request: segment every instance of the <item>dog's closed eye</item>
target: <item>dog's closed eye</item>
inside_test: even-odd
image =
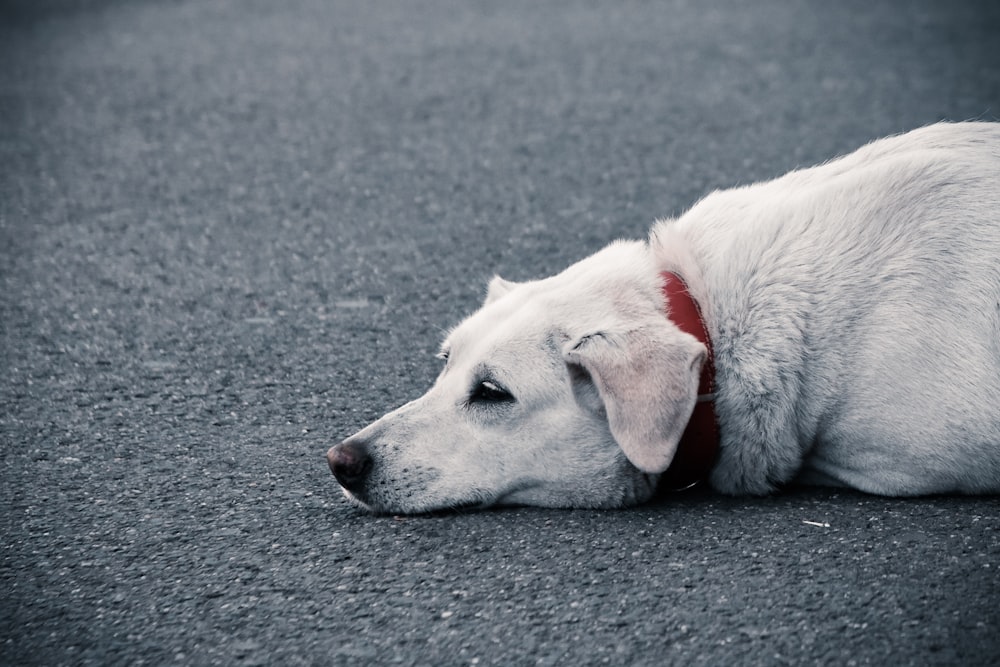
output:
[[[512,394],[494,381],[490,380],[481,380],[474,387],[468,401],[469,405],[480,404],[491,404],[512,403],[516,400]]]

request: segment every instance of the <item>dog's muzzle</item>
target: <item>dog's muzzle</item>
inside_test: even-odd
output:
[[[331,471],[341,486],[352,493],[358,494],[362,491],[373,465],[373,461],[366,445],[363,441],[353,441],[349,439],[330,448],[327,453],[327,460]]]

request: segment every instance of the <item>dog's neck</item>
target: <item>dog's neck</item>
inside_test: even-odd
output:
[[[697,401],[691,417],[678,445],[673,461],[660,479],[659,488],[669,490],[679,490],[690,487],[706,478],[714,465],[719,451],[719,435],[714,405],[715,393],[715,370],[712,343],[699,306],[690,293],[686,282],[676,273],[665,271],[660,274],[663,281],[663,290],[669,318],[679,329],[693,336],[706,346],[708,355],[701,372]]]

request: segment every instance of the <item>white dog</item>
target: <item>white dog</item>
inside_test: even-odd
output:
[[[1000,123],[939,124],[870,144],[845,157],[765,183],[710,194],[679,219],[657,222],[648,242],[617,242],[551,278],[519,284],[494,278],[482,308],[455,328],[441,347],[446,365],[431,390],[328,450],[328,463],[348,498],[374,512],[418,512],[443,508],[511,504],[569,507],[621,507],[646,501],[658,486],[683,486],[703,478],[725,494],[765,494],[791,481],[846,486],[876,494],[1000,493]]]

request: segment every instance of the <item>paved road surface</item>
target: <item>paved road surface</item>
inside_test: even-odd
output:
[[[0,6],[0,435],[2,439],[0,664],[18,664],[793,665],[988,665],[1000,656],[1000,498],[881,499],[847,492],[801,491],[766,499],[730,499],[697,492],[624,512],[516,510],[410,518],[365,516],[342,501],[321,457],[327,447],[376,415],[422,392],[437,370],[432,355],[443,329],[474,307],[493,271],[516,280],[549,274],[618,236],[640,237],[654,218],[678,213],[710,189],[768,177],[851,150],[867,140],[935,121],[1000,117],[1000,7],[994,2],[549,2],[125,1],[9,0]]]

